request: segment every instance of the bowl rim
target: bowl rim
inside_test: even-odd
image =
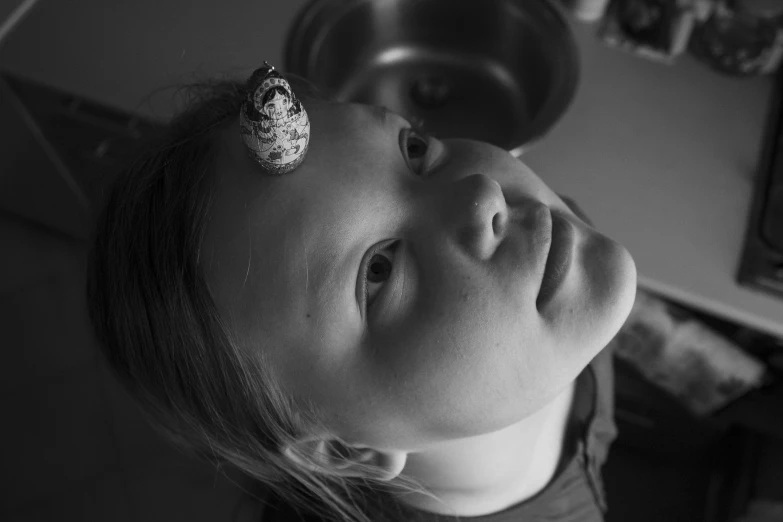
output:
[[[513,156],[518,157],[549,133],[552,129],[563,117],[572,104],[575,97],[581,76],[581,59],[579,49],[565,9],[554,0],[483,0],[482,4],[488,1],[504,4],[514,4],[519,10],[546,12],[548,21],[560,26],[561,30],[557,31],[558,59],[551,62],[557,64],[549,91],[554,94],[548,97],[541,106],[528,131],[523,134],[521,143],[510,148],[506,148]],[[331,12],[327,20],[331,22],[344,16],[348,12],[360,5],[384,0],[310,0],[297,13],[287,31],[284,46],[284,67],[286,72],[298,75],[312,82],[309,77],[311,52],[304,46],[310,39],[309,49],[316,49],[321,46],[317,42],[323,39],[323,35],[318,34],[321,30],[311,27],[324,11]],[[464,0],[469,4],[476,4],[471,0]],[[396,0],[400,3],[413,0]],[[322,24],[324,28],[334,24]],[[419,3],[428,0],[414,0]],[[317,83],[313,82],[316,87],[321,88]]]

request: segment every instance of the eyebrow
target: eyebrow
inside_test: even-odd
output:
[[[383,128],[388,129],[391,124],[392,115],[399,116],[396,112],[384,106],[376,105],[372,105],[371,108],[373,116],[378,124]],[[363,297],[359,293],[361,289],[359,285],[356,284],[356,279],[357,275],[355,273],[349,272],[350,276],[354,282],[354,292],[355,298],[360,307]],[[351,266],[351,263],[344,262],[349,258],[350,255],[348,250],[344,250],[341,264],[347,266]],[[363,309],[360,313],[364,314]],[[363,258],[363,253],[360,254]]]
[[[321,277],[313,278],[313,266],[307,266],[307,253],[302,257],[305,263],[305,269],[308,279],[307,283],[310,290],[314,288],[322,288],[332,282],[337,282],[339,287],[339,282],[344,281],[347,273],[349,280],[353,281],[354,289],[352,293],[360,304],[362,296],[358,293],[361,288],[356,283],[356,279],[358,275],[351,267],[355,266],[351,261],[353,255],[351,247],[342,250],[335,255],[339,260],[338,262],[331,264],[331,268],[336,268],[336,270],[330,270],[331,274]],[[392,124],[393,117],[403,117],[385,106],[371,105],[370,107],[373,119],[382,127],[388,129]],[[365,252],[359,252],[360,258],[363,258]],[[305,247],[305,251],[310,250]]]

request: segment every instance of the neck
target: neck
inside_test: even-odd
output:
[[[545,407],[519,422],[501,430],[483,435],[448,442],[433,450],[409,454],[403,474],[417,480],[440,500],[418,493],[405,494],[400,500],[407,505],[427,511],[454,516],[479,516],[497,512],[530,498],[546,486],[553,476],[559,462],[576,383],[572,383]]]

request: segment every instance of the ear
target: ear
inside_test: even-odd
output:
[[[327,468],[344,477],[355,477],[374,478],[386,481],[391,480],[399,475],[404,467],[407,459],[407,453],[399,451],[381,451],[366,447],[350,446],[335,439],[318,437],[307,437],[285,445],[280,449],[283,455],[300,466],[315,472],[319,471],[318,467],[312,464],[311,460]],[[372,466],[380,473],[369,474],[361,469],[361,465]]]

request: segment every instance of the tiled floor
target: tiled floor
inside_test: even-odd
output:
[[[134,404],[98,358],[85,309],[83,292],[86,244],[0,212],[0,409],[3,418],[0,475],[0,520],[18,522],[48,521],[69,522],[151,522],[252,520],[254,510],[245,508],[241,515],[237,509],[248,504],[240,488],[210,466],[182,455],[152,430]]]

